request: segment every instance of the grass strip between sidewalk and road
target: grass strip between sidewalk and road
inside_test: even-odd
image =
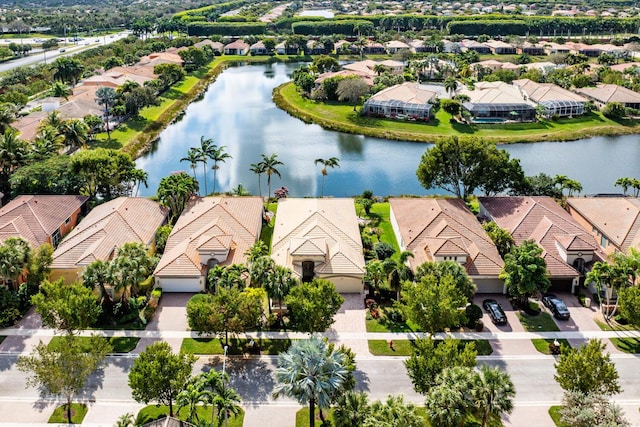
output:
[[[393,349],[391,349],[387,340],[368,340],[368,344],[370,353],[375,356],[412,356],[413,340],[393,340]],[[472,342],[475,344],[477,353],[480,356],[486,356],[492,354],[493,350],[488,340],[460,340],[460,345]]]
[[[150,405],[141,409],[138,413],[136,418],[135,425],[142,425],[169,415],[169,409],[167,405]],[[214,425],[211,418],[212,410],[211,406],[206,406],[199,405],[196,409],[197,415],[199,420],[208,423],[207,425]],[[230,416],[228,419],[228,423],[229,427],[242,427],[243,425],[245,412],[241,407],[238,416]],[[174,416],[185,422],[188,414],[188,407],[182,407],[179,412],[176,405],[174,405]]]
[[[561,421],[561,416],[560,411],[562,408],[562,406],[557,405],[555,406],[551,406],[548,411],[549,414],[553,421],[557,427],[572,427],[562,422]]]
[[[128,353],[134,350],[139,342],[140,338],[136,337],[109,337],[107,339],[112,347],[113,348],[112,353]],[[54,336],[47,346],[51,349],[55,349],[63,345],[63,337],[58,336]],[[75,336],[73,340],[78,340],[85,351],[90,351],[90,337],[83,337]]]
[[[230,338],[227,353],[229,355],[258,354],[258,350],[262,355],[277,355],[282,352],[286,351],[290,347],[292,340],[288,339],[262,339],[260,338],[254,339],[254,348],[250,347],[250,339]],[[181,345],[181,351],[188,352],[195,354],[220,355],[224,354],[224,340],[220,338],[184,338]]]
[[[50,417],[47,423],[66,424],[82,424],[83,421],[88,411],[87,405],[82,403],[71,403],[71,418],[70,422],[67,418],[67,404],[59,405],[61,406],[56,407],[54,411]]]
[[[638,338],[620,336],[622,337],[610,338],[611,343],[620,351],[630,354],[640,354],[640,339]],[[633,325],[624,325],[616,322],[612,323],[603,322],[597,318],[595,321],[602,331],[619,331],[623,336],[626,331],[631,331],[640,329],[640,327]]]
[[[556,339],[531,339],[532,342],[537,351],[543,354],[548,355],[552,355],[549,348],[549,344],[553,343]],[[561,348],[564,347],[570,348],[572,347],[568,340],[564,339],[557,339],[558,343],[559,343]]]

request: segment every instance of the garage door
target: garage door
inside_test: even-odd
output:
[[[503,282],[497,279],[474,279],[474,284],[475,282],[477,288],[476,293],[498,293],[503,294],[504,286]]]
[[[336,277],[327,277],[326,279],[334,283],[336,290],[340,293],[362,293],[364,289],[362,279],[358,278],[355,278],[340,276]]]
[[[204,289],[203,285],[201,285],[200,278],[156,278],[156,284],[163,289],[163,292],[193,292],[195,293],[203,291]]]
[[[559,279],[553,280],[552,278],[551,282],[551,285],[549,289],[549,292],[571,292],[572,288],[572,283],[573,283],[572,279],[567,279],[563,280]]]

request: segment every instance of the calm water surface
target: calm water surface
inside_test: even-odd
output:
[[[255,195],[259,194],[257,175],[249,171],[251,164],[261,160],[260,154],[278,153],[278,158],[285,164],[278,167],[282,177],[272,177],[272,189],[285,185],[293,197],[319,196],[321,192],[320,166],[314,166],[314,159],[336,157],[340,159],[340,168],[328,169],[324,193],[335,197],[356,195],[367,189],[378,195],[424,194],[443,193],[439,190],[427,191],[419,185],[415,174],[421,155],[430,145],[378,139],[323,130],[320,126],[306,124],[277,108],[271,99],[273,88],[289,80],[298,64],[270,64],[232,67],[223,72],[209,88],[202,99],[189,105],[181,119],[164,130],[150,152],[137,160],[138,166],[149,172],[149,188],[140,190],[142,195],[154,195],[160,179],[172,172],[183,170],[191,173],[188,162],[180,162],[190,146],[199,146],[200,137],[213,138],[218,145],[224,145],[232,158],[221,164],[217,174],[216,191],[227,191],[241,184]],[[640,135],[601,137],[569,142],[547,142],[531,144],[516,144],[504,146],[512,157],[519,158],[527,176],[544,172],[550,175],[563,174],[581,182],[586,193],[619,192],[612,184],[618,177],[640,177]],[[213,189],[213,171],[207,170],[208,190]],[[196,171],[203,192],[202,164]],[[262,176],[262,195],[267,194],[266,179]]]

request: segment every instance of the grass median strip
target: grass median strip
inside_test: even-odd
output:
[[[136,337],[110,337],[108,340],[113,349],[111,353],[127,353],[133,351],[137,345],[140,339]],[[49,348],[55,349],[62,345],[63,345],[63,337],[54,336],[48,344]],[[89,337],[74,337],[75,340],[79,340],[81,344],[86,351],[89,351],[90,345]]]
[[[255,339],[253,347],[250,345],[251,339],[244,339],[230,338],[229,341],[228,355],[256,354],[271,355],[276,355],[287,350],[291,344],[292,340],[288,339]],[[219,338],[186,338],[182,340],[181,350],[195,354],[223,354],[224,340]]]
[[[413,345],[413,340],[393,340],[393,348],[391,348],[388,341],[384,340],[368,340],[369,351],[372,355],[379,356],[411,356]],[[488,340],[460,340],[460,344],[465,344],[471,342],[475,344],[478,355],[483,356],[492,354],[493,350]]]
[[[533,316],[523,313],[518,312],[517,315],[522,325],[527,332],[555,332],[560,330],[551,316],[545,312],[541,312],[540,314]],[[554,339],[532,339],[531,341],[538,352],[545,354],[551,354],[549,347],[549,343],[553,343]],[[566,339],[559,339],[558,342],[563,346],[571,347],[569,343]]]
[[[150,405],[143,408],[138,412],[135,425],[142,425],[164,417],[169,414],[169,409],[167,405]],[[205,423],[205,425],[214,425],[211,418],[212,416],[212,411],[211,406],[197,405],[196,410],[197,416],[201,423]],[[243,427],[245,411],[241,408],[237,416],[230,416],[228,419],[228,427]],[[175,416],[184,422],[187,418],[188,414],[188,408],[184,407],[177,411],[174,403]],[[216,425],[222,425],[216,419]]]
[[[67,404],[56,407],[49,419],[48,422],[49,423],[81,424],[83,421],[88,411],[88,408],[86,404],[76,403],[71,403],[71,420],[68,420],[67,415]]]

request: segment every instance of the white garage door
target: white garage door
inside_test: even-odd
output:
[[[477,288],[476,293],[503,293],[504,283],[497,279],[474,279],[474,283],[476,284]]]
[[[203,284],[202,286],[199,278],[157,278],[156,282],[158,286],[162,288],[163,292],[192,292],[196,293],[204,290]]]
[[[326,279],[334,283],[336,290],[340,293],[363,293],[363,283],[361,278],[355,278],[349,277],[339,276],[337,277],[327,277]]]

